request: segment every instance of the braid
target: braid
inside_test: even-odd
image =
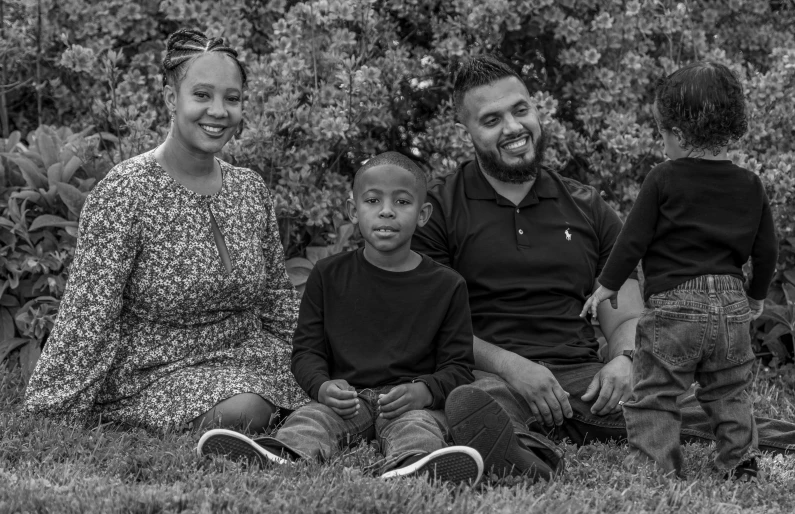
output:
[[[244,88],[247,80],[247,76],[244,66],[238,59],[238,52],[230,46],[225,45],[223,38],[209,38],[203,33],[194,29],[181,29],[168,36],[166,55],[162,63],[164,83],[177,87],[187,67],[187,63],[205,53],[212,52],[218,52],[226,54],[237,64]]]

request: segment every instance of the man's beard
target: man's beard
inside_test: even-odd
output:
[[[533,141],[534,151],[534,155],[532,160],[528,162],[524,161],[514,165],[507,164],[501,160],[498,153],[494,154],[482,151],[475,144],[474,148],[480,168],[488,175],[501,182],[517,184],[529,182],[534,180],[542,164],[547,138],[542,126],[541,131],[538,138]],[[527,137],[532,137],[529,133]]]

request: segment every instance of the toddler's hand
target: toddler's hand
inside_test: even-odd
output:
[[[764,300],[756,300],[749,297],[748,300],[750,310],[752,316],[752,320],[755,320],[760,317],[764,310]]]
[[[597,319],[597,308],[600,303],[605,300],[610,299],[610,302],[613,309],[617,309],[618,306],[617,301],[617,291],[608,289],[600,285],[598,289],[587,299],[583,308],[580,314],[580,317],[585,317],[587,313],[590,309],[593,320]]]
[[[412,383],[398,385],[386,394],[379,396],[378,402],[381,412],[379,416],[388,419],[393,419],[410,410],[420,410],[431,404],[432,400],[432,395],[427,386],[422,382],[416,382]]]
[[[344,419],[349,419],[353,417],[357,414],[359,407],[359,401],[355,389],[342,379],[336,379],[324,382],[319,389],[318,398],[319,403],[326,405]]]

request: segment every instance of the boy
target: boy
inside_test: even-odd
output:
[[[655,91],[654,114],[669,160],[655,167],[647,177],[598,281],[601,285],[586,302],[581,317],[590,310],[595,317],[597,304],[609,298],[615,309],[618,289],[641,257],[645,277],[644,298],[647,308],[638,323],[633,364],[633,396],[624,405],[630,451],[627,463],[654,461],[662,471],[682,475],[683,458],[679,442],[681,417],[675,399],[697,380],[695,395],[709,417],[718,443],[714,466],[727,477],[750,478],[757,475],[758,438],[751,402],[745,391],[751,384],[754,359],[748,323],[761,314],[766,293],[775,270],[777,247],[773,221],[763,185],[755,174],[730,162],[727,153],[728,142],[739,139],[748,129],[742,85],[727,67],[711,61],[689,64],[659,82]],[[754,274],[745,296],[742,266],[751,257]]]
[[[375,156],[359,169],[354,179],[353,198],[346,203],[349,216],[358,227],[365,241],[365,248],[320,260],[310,274],[300,308],[298,325],[293,340],[292,372],[313,401],[288,417],[275,436],[253,440],[230,430],[210,430],[199,440],[198,454],[215,453],[280,464],[293,459],[329,459],[346,442],[377,439],[385,458],[381,467],[385,478],[428,472],[442,481],[477,483],[484,467],[479,452],[467,447],[445,447],[444,434],[448,431],[442,410],[447,395],[456,387],[473,381],[472,329],[465,282],[457,273],[410,249],[411,237],[416,227],[426,224],[433,207],[425,201],[427,184],[424,173],[412,160],[394,151]]]

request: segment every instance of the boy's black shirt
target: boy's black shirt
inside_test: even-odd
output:
[[[292,371],[301,387],[316,401],[321,384],[331,379],[343,379],[358,389],[421,381],[427,385],[433,397],[430,409],[441,409],[447,395],[456,387],[473,381],[473,337],[466,285],[460,274],[420,253],[422,260],[416,269],[404,272],[390,272],[374,266],[365,259],[361,249],[320,260],[309,275],[300,307],[298,325],[293,338]]]
[[[692,278],[709,274],[734,276],[743,280],[742,267],[750,256],[753,264],[753,278],[748,289],[748,296],[757,300],[764,299],[775,270],[777,255],[777,243],[772,216],[761,179],[753,173],[726,160],[715,161],[690,158],[682,158],[661,163],[647,175],[637,199],[615,244],[599,279],[600,284],[617,291],[641,258],[645,277],[644,298],[672,288]]]

